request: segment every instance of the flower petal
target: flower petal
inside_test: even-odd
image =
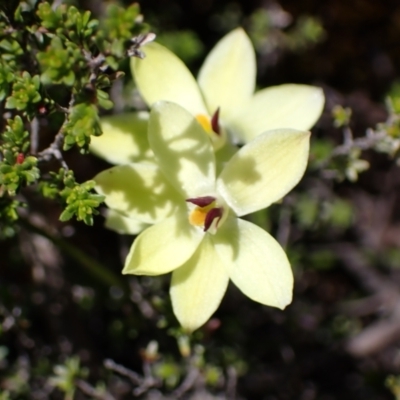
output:
[[[226,268],[221,262],[208,235],[206,235],[199,247],[192,257],[184,264],[173,272],[170,291],[174,313],[182,326],[188,331],[192,331],[204,324],[217,309],[226,290],[229,280],[229,276]]]
[[[207,114],[207,112],[200,90],[194,77],[182,61],[165,47],[157,43],[149,43],[143,49],[146,55],[144,59],[139,59],[136,57],[131,57],[131,69],[137,85],[140,92],[146,102],[150,107],[157,101],[163,100],[175,102],[184,107],[194,115],[201,114]]]
[[[181,197],[168,182],[160,171],[154,164],[146,163],[116,166],[101,172],[94,179],[96,182],[96,191],[106,196],[105,201],[108,207],[124,214],[127,216],[149,224],[157,222],[165,218],[178,208],[180,203],[186,208],[186,205]]]
[[[202,232],[192,227],[188,222],[186,215],[183,212],[181,215],[175,214],[151,227],[142,232],[135,240],[126,259],[124,268],[122,274],[148,275],[158,275],[168,273],[182,265],[191,257],[198,247],[204,235]]]
[[[303,175],[306,168],[309,151],[309,132],[286,129],[265,132],[243,147],[231,158],[221,173],[217,181],[217,189],[237,215],[241,216],[267,207],[272,203],[278,201],[292,189],[299,181]]]
[[[148,227],[148,224],[142,222],[136,219],[130,218],[119,212],[111,209],[107,209],[107,211],[105,223],[105,227],[118,233],[121,234],[137,235],[138,234]]]
[[[89,148],[91,152],[112,164],[124,164],[152,159],[153,155],[148,144],[147,133],[147,129],[149,113],[145,112],[140,112],[136,113],[128,113],[110,116],[101,118],[101,126],[103,131],[102,135],[97,137],[92,136]]]
[[[202,127],[189,112],[177,104],[168,102],[159,102],[154,105],[150,115],[148,135],[150,144],[161,170],[174,187],[183,194],[185,198],[194,197],[200,194],[205,195],[209,192],[214,191],[215,179],[215,159],[211,142]]]
[[[234,118],[231,122],[231,127],[236,135],[244,142],[248,142],[263,132],[274,129],[285,128],[289,128],[303,130],[308,130],[314,125],[321,115],[324,105],[324,95],[322,89],[313,86],[292,84],[286,84],[278,86],[270,87],[257,92],[254,96],[241,111]]]
[[[249,101],[254,92],[256,73],[256,66],[255,53],[252,44],[250,40],[242,28],[238,28],[229,33],[218,42],[208,55],[199,73],[198,80],[200,86],[202,90],[210,113],[214,113],[219,106],[221,110],[221,118],[226,119],[231,117],[245,104]]]
[[[292,300],[293,276],[290,265],[286,255],[277,241],[265,231],[250,222],[234,218],[229,218],[212,239],[222,262],[228,266],[230,277],[236,286],[247,296],[253,300],[269,306],[277,307],[283,310]]]

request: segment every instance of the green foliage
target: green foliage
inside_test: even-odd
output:
[[[223,373],[222,369],[213,365],[206,365],[204,369],[204,374],[206,383],[211,386],[214,387],[218,385],[221,381],[223,378]]]
[[[41,96],[39,92],[40,86],[40,77],[37,75],[31,77],[28,71],[24,71],[21,77],[16,77],[13,84],[12,89],[12,93],[7,99],[5,107],[9,109],[15,109],[19,111],[23,111],[23,115],[25,115],[31,120],[37,111],[37,103],[41,100]]]
[[[347,229],[351,225],[353,221],[354,211],[352,204],[348,201],[339,198],[335,198],[330,204],[329,209],[329,220],[333,227],[341,229]]]
[[[67,221],[74,217],[76,217],[78,221],[83,221],[88,225],[93,225],[93,215],[97,215],[98,211],[96,209],[104,199],[104,196],[94,193],[93,190],[95,182],[91,180],[80,184],[76,182],[73,171],[61,168],[57,174],[52,172],[49,181],[41,183],[41,190],[44,197],[54,199],[59,198],[66,206],[60,217],[60,221]]]
[[[0,42],[1,56],[1,60],[13,69],[17,67],[17,63],[21,58],[23,54],[23,50],[20,44],[21,36],[21,32],[17,31],[12,31],[12,33],[8,35],[4,33],[7,27],[6,24],[2,20],[2,16],[0,13],[0,23],[3,29],[0,33],[0,38],[2,39]]]
[[[332,108],[331,112],[333,119],[333,123],[334,127],[343,129],[343,143],[335,148],[331,142],[324,139],[318,139],[312,142],[311,151],[311,159],[310,168],[320,170],[325,177],[333,178],[339,182],[346,179],[352,182],[356,182],[360,173],[369,169],[369,162],[361,158],[363,154],[362,151],[371,148],[376,149],[389,139],[388,132],[377,125],[381,132],[374,132],[371,128],[367,131],[365,137],[354,139],[352,131],[349,126],[352,112],[351,108],[344,108],[338,104]]]
[[[0,61],[0,101],[4,100],[4,99],[7,95],[10,89],[10,85],[13,80],[13,74],[11,69],[1,58]]]
[[[112,47],[116,44],[115,40],[119,41],[130,40],[135,32],[134,30],[135,22],[140,21],[142,18],[139,6],[136,2],[127,8],[123,8],[115,4],[110,4],[107,10],[108,18],[103,21],[104,30],[103,31],[112,41]],[[98,39],[103,38],[99,34]],[[115,46],[120,49],[120,46]],[[116,51],[115,55],[118,55]]]
[[[370,165],[368,161],[361,159],[361,150],[359,149],[354,149],[354,150],[350,152],[350,155],[348,165],[346,169],[345,174],[347,179],[352,182],[356,182],[358,179],[358,175],[363,172],[369,169]]]
[[[82,149],[81,152],[85,152],[90,141],[90,136],[98,136],[102,134],[97,109],[94,105],[83,103],[72,106],[64,131],[65,136],[63,149],[68,150],[76,144]]]
[[[334,119],[333,123],[335,127],[339,128],[342,127],[348,126],[350,122],[352,111],[350,108],[344,108],[339,105],[337,105],[333,107],[332,111],[332,115]]]
[[[335,171],[336,179],[340,181],[347,179],[352,182],[356,182],[358,180],[358,176],[361,172],[365,171],[369,168],[369,164],[366,160],[362,160],[361,157],[362,153],[361,149],[355,147],[350,149],[347,154],[341,155],[335,158],[332,163],[332,166]]]
[[[275,7],[258,9],[249,16],[249,34],[254,42],[256,48],[264,53],[271,53],[277,50],[297,52],[303,51],[322,41],[325,36],[325,32],[321,23],[317,18],[306,15],[301,16],[291,27],[292,20],[291,16],[283,10],[277,4]]]
[[[72,400],[76,389],[75,383],[76,379],[80,378],[84,378],[88,375],[88,371],[80,366],[80,361],[78,357],[71,357],[66,360],[64,364],[56,365],[54,368],[54,373],[55,375],[49,378],[48,383],[53,386],[64,392],[66,396],[65,399],[70,399]]]
[[[39,170],[37,167],[37,158],[32,156],[25,157],[24,154],[27,150],[29,146],[29,134],[24,128],[22,118],[17,116],[12,120],[8,120],[5,133],[2,135],[0,149],[3,155],[3,162],[0,163],[0,187],[11,196],[14,196],[20,187],[26,184],[27,185],[34,183],[40,176]]]
[[[316,196],[311,196],[308,194],[304,194],[296,198],[294,211],[298,221],[302,228],[305,229],[316,230],[328,225],[331,229],[333,228],[342,230],[350,227],[353,220],[354,211],[351,203],[343,199],[337,198],[326,200],[322,200]]]
[[[140,12],[139,4],[135,3],[126,8],[123,8],[115,4],[110,4],[106,9],[107,18],[101,22],[101,27],[94,39],[101,52],[106,55],[106,61],[112,68],[116,69],[118,65],[118,60],[124,56],[127,48],[131,45],[132,38],[139,33],[148,30],[148,26],[142,23],[143,18]],[[140,26],[141,30],[138,30],[138,26]]]
[[[351,318],[345,315],[337,315],[333,320],[331,326],[332,333],[338,338],[345,338],[350,336],[354,336],[355,334],[359,333],[362,328],[362,326],[357,319]]]
[[[83,12],[79,10],[74,6],[61,5],[54,10],[52,8],[49,3],[46,2],[39,4],[37,14],[41,22],[42,26],[48,30],[47,34],[52,34],[61,37],[68,38],[70,42],[74,42],[77,44],[85,44],[85,40],[90,39],[98,25],[98,21],[94,19],[91,19],[91,13],[88,11]]]
[[[4,128],[0,135],[0,204],[1,236],[8,236],[16,230],[11,226],[17,221],[19,202],[12,198],[24,188],[33,186],[38,180],[43,195],[61,200],[66,206],[60,218],[64,221],[74,217],[89,224],[93,224],[94,209],[101,203],[101,197],[92,193],[94,182],[76,183],[72,171],[68,171],[62,152],[77,146],[82,154],[87,152],[91,136],[100,136],[99,108],[110,109],[113,105],[107,92],[113,81],[124,74],[117,67],[127,57],[135,36],[147,29],[138,5],[134,4],[126,10],[111,4],[102,22],[93,18],[89,11],[82,11],[73,5],[63,4],[54,7],[51,2],[40,0],[34,5],[30,2],[10,2],[0,7],[0,107],[7,109],[7,121],[1,124]],[[45,164],[54,159],[63,166],[59,173],[50,172]],[[39,153],[36,149],[48,142],[49,131],[53,136],[53,142]],[[60,121],[60,125],[48,124],[43,117],[52,114],[51,121]]]
[[[10,393],[7,391],[0,391],[0,400],[11,400]]]
[[[378,142],[375,148],[378,151],[389,154],[392,157],[397,159],[397,163],[399,164],[400,147],[400,83],[395,81],[390,90],[386,102],[389,113],[387,120],[385,122],[378,124],[377,129],[379,131],[383,131],[387,133],[380,142]]]
[[[322,162],[330,157],[335,146],[330,140],[322,139],[318,139],[311,140],[310,155],[310,165],[309,163],[311,169],[316,169]]]
[[[320,206],[318,200],[310,196],[301,196],[296,202],[296,214],[299,221],[302,227],[307,228],[311,228],[316,222],[318,218],[320,210]]]
[[[15,155],[20,152],[27,152],[29,145],[29,134],[25,127],[22,119],[19,115],[14,118],[7,121],[6,131],[3,133],[1,138],[3,143],[1,149],[3,152],[7,150],[11,152]]]
[[[325,37],[325,32],[323,27],[320,21],[316,18],[309,16],[302,16],[297,20],[295,25],[288,33],[287,39],[288,47],[295,51],[298,51],[306,49],[322,41]]]
[[[182,60],[187,64],[197,58],[203,53],[204,47],[198,36],[194,32],[188,31],[182,30],[184,31],[175,31],[162,33],[157,36],[157,42],[165,46],[175,54]]]
[[[2,388],[7,389],[3,392],[0,392],[0,396],[6,399],[21,399],[28,398],[25,396],[29,395],[30,391],[28,380],[29,377],[26,370],[26,366],[23,360],[19,359],[10,369],[9,373],[4,378],[2,382]],[[5,350],[8,351],[8,349]]]
[[[68,47],[65,48],[63,42],[60,37],[56,36],[52,38],[50,46],[46,51],[38,53],[37,57],[42,69],[41,81],[46,85],[55,84],[64,84],[68,86],[73,86],[75,82],[75,70],[78,68],[84,68],[85,64],[85,61],[79,47],[70,42],[67,42]]]
[[[58,6],[54,11],[49,3],[45,2],[46,3],[40,3],[38,7],[37,14],[41,21],[42,26],[48,30],[54,31],[63,25],[63,19],[64,9]]]
[[[386,387],[390,390],[395,397],[395,400],[400,400],[400,377],[398,376],[397,376],[392,375],[388,376],[385,382]]]
[[[156,377],[160,378],[169,389],[176,387],[181,377],[182,371],[180,365],[175,361],[168,358],[158,362],[154,366],[154,373]]]
[[[393,113],[400,114],[400,81],[396,81],[392,86],[389,91],[387,100],[389,106],[393,112]]]
[[[35,182],[39,177],[39,171],[37,167],[37,159],[31,156],[25,157],[21,163],[17,158],[13,158],[9,153],[5,153],[5,160],[0,167],[0,184],[7,193],[11,196],[15,195],[19,187],[25,184],[28,185]]]
[[[104,199],[104,196],[89,192],[95,187],[95,181],[87,181],[82,184],[78,184],[74,181],[73,177],[67,176],[64,180],[66,187],[60,192],[60,196],[64,199],[67,205],[66,209],[63,212],[60,217],[60,221],[66,221],[70,219],[74,216],[76,217],[78,221],[83,221],[88,225],[93,225],[93,215],[98,214],[97,208]]]
[[[332,251],[323,249],[312,252],[309,255],[307,262],[308,261],[307,265],[311,266],[313,269],[320,270],[328,270],[334,267],[335,265],[336,259],[335,255]]]

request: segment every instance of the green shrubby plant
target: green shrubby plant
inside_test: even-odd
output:
[[[112,107],[107,91],[113,81],[123,74],[118,70],[120,62],[127,57],[129,51],[142,55],[135,37],[147,29],[136,3],[125,10],[115,5],[111,5],[102,21],[94,19],[89,11],[80,11],[75,6],[62,4],[54,8],[48,1],[39,1],[35,4],[27,2],[10,2],[0,7],[0,100],[5,111],[0,140],[0,195],[1,205],[0,214],[2,235],[9,236],[18,220],[18,207],[27,202],[21,197],[16,198],[23,190],[36,191],[39,184],[43,196],[59,200],[65,206],[60,218],[64,221],[74,217],[92,225],[95,212],[103,197],[92,193],[93,183],[89,181],[82,184],[75,182],[73,171],[69,171],[63,152],[77,147],[82,154],[86,153],[92,136],[102,135],[99,117],[100,109],[108,109]],[[57,114],[63,121],[60,127],[50,126],[53,131],[53,142],[44,149],[43,123],[48,116]],[[49,173],[46,164],[54,158],[61,166],[59,173]]]

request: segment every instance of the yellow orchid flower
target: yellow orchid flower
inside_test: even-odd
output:
[[[266,88],[254,93],[256,76],[255,52],[249,38],[242,28],[237,28],[221,39],[207,56],[196,80],[182,61],[164,46],[153,42],[146,44],[143,49],[147,56],[143,59],[131,58],[132,72],[140,92],[149,107],[159,100],[171,101],[181,105],[194,115],[209,134],[219,157],[225,161],[235,152],[229,144],[220,149],[229,135],[233,142],[247,143],[261,133],[271,129],[288,128],[303,130],[309,130],[320,117],[324,104],[324,96],[321,89],[313,86],[294,84],[287,84]],[[149,149],[144,140],[148,113],[141,112],[136,115],[132,113],[119,115],[102,119],[103,136],[92,137],[91,151],[113,164],[124,164],[148,159]]]
[[[320,117],[324,104],[324,95],[320,88],[306,85],[288,84],[266,88],[255,93],[256,69],[256,59],[254,50],[250,40],[242,28],[237,28],[221,39],[207,56],[200,70],[197,81],[181,60],[166,48],[156,43],[149,43],[145,48],[146,57],[142,60],[135,58],[131,58],[131,69],[141,95],[150,107],[156,102],[162,100],[175,102],[192,113],[209,133],[214,132],[213,139],[219,148],[219,138],[225,129],[235,142],[247,143],[261,133],[271,129],[288,128],[304,130],[310,129]],[[219,126],[222,132],[217,132]]]
[[[215,154],[211,143],[198,121],[186,110],[177,104],[163,101],[154,104],[149,118],[148,139],[157,163],[135,163],[117,166],[102,172],[95,177],[98,192],[105,195],[108,207],[152,226],[144,230],[135,240],[126,259],[123,274],[156,275],[173,272],[170,291],[174,313],[181,324],[187,331],[193,331],[206,322],[217,308],[225,292],[230,279],[246,295],[255,301],[282,309],[291,302],[292,296],[293,277],[288,260],[281,246],[264,230],[240,217],[264,208],[282,198],[298,183],[305,171],[309,150],[309,132],[292,129],[278,129],[263,133],[240,149],[226,164],[219,175],[216,170]]]

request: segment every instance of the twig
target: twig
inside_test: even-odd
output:
[[[346,269],[353,274],[368,291],[374,294],[379,293],[394,294],[398,294],[397,285],[386,279],[375,270],[369,267],[369,263],[365,256],[353,245],[346,243],[338,243],[330,245],[330,248],[334,250],[337,256],[343,263]]]
[[[56,108],[61,112],[65,113],[65,119],[61,127],[55,137],[53,141],[48,148],[38,153],[37,157],[39,161],[49,161],[53,157],[59,161],[62,167],[68,170],[68,166],[64,160],[60,149],[62,148],[64,137],[64,128],[68,121],[68,115],[75,102],[75,97],[72,95],[67,109],[56,104]]]
[[[375,132],[371,129],[368,129],[366,136],[360,138],[352,139],[346,141],[341,145],[335,148],[332,153],[331,157],[335,157],[335,156],[348,154],[351,150],[357,148],[363,150],[367,150],[375,146],[376,144],[387,136],[386,132]]]
[[[90,84],[94,86],[95,83],[98,77],[100,68],[102,67],[106,59],[104,55],[105,54],[99,53],[96,57],[92,58],[92,53],[88,52],[86,49],[82,48],[82,52],[87,63],[89,68],[90,68],[91,72],[89,79]]]
[[[87,382],[81,379],[79,379],[75,381],[75,385],[85,394],[92,397],[92,398],[100,400],[115,400],[115,397],[113,396],[108,392],[103,393],[99,393],[99,391]]]
[[[386,319],[381,319],[367,327],[357,335],[349,340],[346,347],[350,353],[356,356],[364,356],[375,353],[398,341],[400,337],[400,301],[398,301],[392,313]]]
[[[349,154],[353,149],[367,150],[372,148],[383,139],[387,136],[386,132],[376,132],[371,129],[367,129],[366,136],[359,138],[353,139],[350,129],[345,129],[344,134],[344,143],[340,145],[333,149],[329,156],[323,160],[317,165],[318,169],[322,169],[328,165],[328,164],[333,158]]]
[[[364,356],[375,353],[395,342],[400,338],[400,292],[396,284],[382,276],[375,270],[371,268],[367,260],[360,251],[350,244],[343,243],[333,246],[334,251],[342,261],[346,269],[355,276],[362,285],[373,295],[365,300],[362,308],[364,313],[366,304],[370,306],[370,312],[385,310],[386,314],[349,340],[346,346],[347,350],[352,354],[356,356]],[[341,307],[348,312],[356,308],[353,303],[353,307]],[[360,302],[356,305],[360,308]]]
[[[36,154],[37,152],[39,140],[39,122],[37,117],[34,117],[32,121],[30,125],[31,125],[31,130],[30,128],[31,134],[31,138],[30,142],[31,146],[30,151],[32,154]]]
[[[64,136],[63,131],[64,123],[62,127],[60,130],[56,135],[54,140],[50,145],[50,146],[38,154],[37,157],[39,161],[50,161],[53,157],[59,161],[62,167],[68,170],[68,166],[64,160],[60,148],[62,147]]]
[[[185,378],[181,384],[172,394],[172,398],[176,398],[177,399],[181,397],[187,392],[194,387],[197,381],[200,376],[200,372],[198,368],[191,363],[187,374]]]
[[[108,369],[128,378],[132,383],[136,385],[140,385],[142,383],[143,379],[140,375],[133,371],[121,365],[116,363],[112,360],[107,358],[104,362],[104,366]]]
[[[136,388],[132,391],[135,396],[140,396],[151,388],[155,387],[159,387],[161,384],[161,380],[154,377],[152,371],[151,367],[151,363],[147,361],[144,361],[143,367],[144,373],[144,378],[142,381],[141,385]]]
[[[237,377],[238,379],[236,368],[232,366],[229,366],[227,370],[227,374],[226,395],[226,399],[229,400],[235,400],[236,396],[236,395]]]
[[[137,280],[137,278],[132,278],[130,281],[130,285],[131,291],[130,298],[138,307],[143,316],[148,319],[153,320],[159,316],[149,301],[147,301],[144,297],[143,289]]]
[[[140,396],[151,388],[155,387],[159,387],[161,384],[161,380],[154,377],[150,368],[150,364],[145,362],[143,367],[145,373],[144,377],[129,369],[123,366],[116,363],[110,359],[106,359],[104,362],[104,367],[128,378],[133,384],[137,386],[133,391],[133,396]]]

